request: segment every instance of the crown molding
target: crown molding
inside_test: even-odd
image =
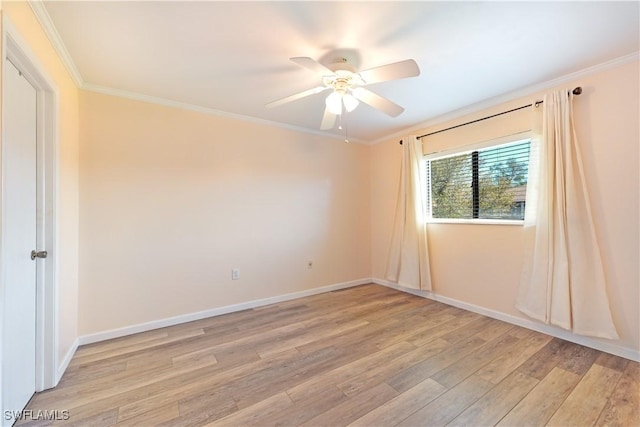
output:
[[[563,84],[573,82],[582,78],[639,60],[640,58],[640,52],[635,52],[597,65],[550,80],[532,85],[458,109],[433,118],[387,136],[377,139],[369,144],[376,144],[390,140],[404,137],[405,135],[412,134],[418,131],[490,108],[497,106],[516,99],[532,95],[551,88],[559,86]]]
[[[82,89],[84,83],[83,79],[66,47],[61,38],[46,9],[42,0],[27,0],[30,6],[50,42],[56,51],[75,84]]]
[[[296,126],[274,121],[233,113],[223,111],[211,108],[183,102],[141,94],[133,92],[105,87],[88,83],[84,83],[81,89],[102,94],[119,97],[168,107],[181,109],[243,121],[261,125],[271,126],[308,134],[339,140],[344,140],[343,136],[317,130]],[[349,138],[349,142],[367,144],[367,141],[353,138]]]
[[[342,136],[326,132],[238,114],[182,102],[99,86],[85,82],[65,46],[44,5],[44,0],[27,0],[30,6],[75,84],[81,89],[170,107],[183,109],[265,125],[272,126],[309,134],[335,139],[344,140]],[[547,81],[529,86],[510,92],[440,115],[394,133],[370,141],[350,138],[350,142],[371,145],[402,137],[430,127],[474,113],[566,83],[600,72],[639,60],[640,52],[635,52],[630,54]]]
[[[343,136],[321,131],[282,123],[223,111],[197,105],[121,90],[109,88],[85,82],[75,64],[44,5],[43,0],[27,0],[30,6],[50,42],[54,48],[77,87],[84,90],[146,102],[169,107],[182,109],[239,120],[256,124],[266,125],[343,141]],[[350,142],[365,144],[369,142],[356,138],[349,138]]]

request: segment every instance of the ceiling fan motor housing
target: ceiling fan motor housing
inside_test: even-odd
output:
[[[326,67],[338,74],[339,71],[347,71],[351,73],[355,73],[357,69],[355,65],[350,63],[346,58],[342,57],[336,59]]]
[[[326,66],[336,74],[323,77],[323,84],[328,87],[330,87],[335,91],[343,94],[355,86],[365,84],[357,73],[356,67],[348,62],[346,58],[339,58],[328,66]]]

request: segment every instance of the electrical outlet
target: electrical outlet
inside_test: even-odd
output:
[[[313,261],[311,260],[309,260],[307,264],[308,269],[312,269],[313,265]]]
[[[233,270],[232,268],[232,272],[231,276],[232,280],[239,280],[240,276],[240,270],[236,268],[234,268]]]

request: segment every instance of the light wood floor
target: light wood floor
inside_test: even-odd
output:
[[[375,285],[366,285],[198,321],[79,348],[57,389],[35,395],[28,410],[68,411],[69,421],[53,424],[109,426],[292,425],[328,426],[349,425],[374,426],[461,425],[606,425],[639,426],[639,367],[637,363],[419,297]],[[52,424],[32,421],[24,424]]]

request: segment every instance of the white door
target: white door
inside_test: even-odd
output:
[[[5,60],[4,75],[5,82],[4,103],[5,124],[2,157],[4,220],[3,229],[5,250],[4,259],[4,297],[2,302],[4,306],[2,360],[2,400],[4,411],[18,411],[23,409],[35,391],[36,317],[36,264],[44,260],[31,260],[31,251],[36,249],[36,107],[37,103],[36,90],[21,74],[10,61]]]

